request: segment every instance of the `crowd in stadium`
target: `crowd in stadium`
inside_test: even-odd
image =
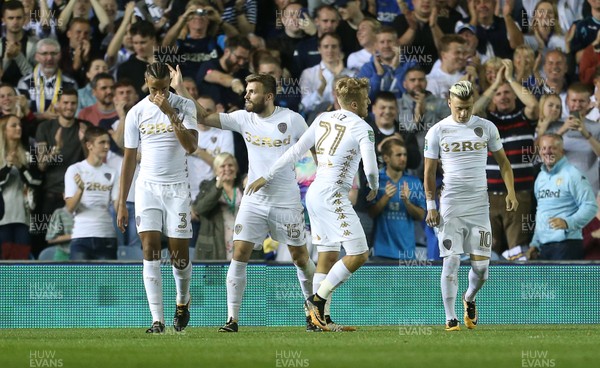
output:
[[[380,172],[380,191],[374,202],[365,201],[369,189],[361,166],[356,176],[352,200],[370,242],[373,260],[382,261],[417,258],[417,248],[427,249],[426,259],[440,259],[435,229],[426,225],[423,169],[427,130],[451,113],[447,103],[449,87],[464,79],[476,85],[474,113],[497,125],[502,143],[512,167],[519,206],[516,212],[506,211],[506,189],[491,153],[486,168],[492,230],[491,247],[498,259],[520,260],[537,258],[559,260],[600,259],[600,212],[595,200],[600,188],[598,157],[600,153],[600,0],[306,0],[180,0],[12,0],[1,2],[2,38],[0,45],[0,183],[2,194],[0,229],[0,259],[36,259],[45,248],[58,246],[54,259],[69,260],[71,238],[83,237],[92,230],[73,227],[75,207],[64,200],[69,188],[104,190],[99,183],[81,183],[70,167],[86,159],[89,151],[83,142],[90,127],[99,127],[110,135],[110,149],[102,160],[118,174],[109,180],[116,188],[123,158],[125,118],[129,110],[149,93],[144,77],[147,65],[156,62],[179,65],[187,92],[209,112],[232,112],[244,108],[245,78],[252,73],[271,74],[278,82],[275,104],[300,113],[309,125],[322,112],[340,109],[332,86],[344,76],[369,78],[370,115],[366,120],[373,127]],[[193,239],[189,242],[197,260],[230,260],[233,252],[232,232],[248,169],[246,144],[265,145],[279,144],[259,136],[246,136],[199,124],[198,150],[187,157],[192,203]],[[117,229],[113,203],[99,203],[97,222],[119,246],[141,247],[134,216],[134,190],[128,196],[129,225],[124,233]],[[577,169],[557,173],[545,168],[537,138],[549,132],[559,135],[565,159]],[[309,154],[296,164],[296,175],[303,195],[314,178],[316,167]],[[268,239],[259,257],[272,259],[278,246]],[[479,149],[465,144],[447,149]],[[578,187],[583,184],[591,188],[592,197]],[[442,188],[442,171],[437,184]]]

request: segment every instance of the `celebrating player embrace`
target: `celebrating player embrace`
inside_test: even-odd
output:
[[[507,211],[514,211],[519,206],[515,196],[512,168],[502,147],[498,130],[494,124],[487,120],[472,115],[474,92],[472,84],[467,81],[460,81],[450,88],[448,102],[452,115],[440,121],[429,130],[425,139],[425,180],[424,184],[427,202],[427,224],[432,227],[439,226],[438,242],[443,262],[441,281],[441,290],[446,316],[446,331],[460,330],[455,310],[455,303],[458,286],[458,274],[461,253],[469,253],[471,261],[468,290],[463,294],[464,322],[470,330],[476,327],[478,318],[475,302],[475,295],[487,279],[492,237],[489,216],[489,205],[486,176],[486,164],[489,149],[498,164],[507,189],[506,205]],[[436,188],[435,183],[438,160],[440,160],[444,171],[443,186],[440,201],[440,212],[436,207]]]
[[[369,100],[368,95],[369,83],[367,79],[343,78],[336,83],[336,92],[341,109],[321,114],[297,143],[288,150],[270,169],[266,175],[251,183],[246,190],[249,195],[255,192],[257,197],[272,189],[276,176],[291,170],[293,164],[303,156],[310,148],[315,147],[318,161],[318,166],[315,180],[310,186],[306,195],[306,202],[312,228],[312,241],[317,247],[319,254],[317,273],[326,274],[316,292],[306,300],[306,305],[314,324],[326,331],[334,331],[335,324],[326,318],[326,303],[334,289],[350,278],[355,271],[367,261],[369,252],[364,231],[348,197],[361,157],[363,158],[365,172],[371,190],[367,198],[369,201],[375,198],[378,188],[378,171],[374,145],[374,131],[362,118],[367,117]],[[328,264],[327,259],[332,255],[337,259],[342,245],[347,255],[335,263],[331,269],[322,270],[321,265]]]

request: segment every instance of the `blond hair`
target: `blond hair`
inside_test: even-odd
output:
[[[454,96],[461,100],[466,101],[474,95],[474,90],[471,82],[467,81],[459,81],[452,86],[449,90],[450,97]]]
[[[216,172],[217,170],[226,160],[231,159],[236,167],[236,171],[239,167],[236,158],[231,154],[227,152],[223,152],[214,157],[213,162],[213,171]]]
[[[559,95],[552,93],[550,94],[545,94],[541,96],[539,103],[539,112],[538,117],[539,115],[539,120],[543,120],[546,118],[544,112],[544,106],[547,100],[551,99],[549,98],[554,98],[558,99],[559,104],[560,108],[560,115],[562,115],[562,101]]]
[[[6,115],[0,118],[0,167],[6,166],[6,157],[9,147],[9,143],[6,137],[6,130],[9,120],[13,118],[20,122],[20,120],[17,116],[13,115]],[[17,143],[17,159],[21,165],[27,165],[28,163],[26,152],[23,146],[19,140]]]
[[[369,79],[365,78],[352,78],[348,77],[346,78],[342,78],[335,83],[335,89],[336,95],[339,101],[344,104],[347,105],[354,101],[358,101],[364,99],[369,90],[370,86]]]

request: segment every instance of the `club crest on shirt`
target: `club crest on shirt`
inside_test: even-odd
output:
[[[141,222],[141,218],[140,216],[136,216],[135,221],[136,221],[136,225],[139,227]]]
[[[560,186],[561,185],[563,181],[562,177],[560,177],[556,179],[556,186]]]
[[[179,115],[180,111],[179,109],[175,107],[176,108],[173,108],[174,111],[176,115]]]
[[[277,125],[278,130],[282,133],[285,133],[287,130],[287,124],[283,122]]]
[[[483,135],[483,131],[482,127],[476,127],[475,129],[474,127],[474,132],[478,137],[482,137]]]
[[[447,239],[443,240],[443,246],[448,250],[450,250],[452,246],[452,241],[450,239]]]
[[[104,173],[104,177],[108,180],[110,181],[112,177],[112,174],[108,173]]]
[[[368,133],[368,137],[370,141],[374,143],[375,141],[374,132],[371,130],[369,130]]]
[[[217,139],[216,135],[215,137],[214,135],[212,138],[211,136],[211,141],[213,144],[216,143]]]
[[[234,228],[234,233],[235,231],[236,235],[240,235],[239,234],[242,230],[243,226],[240,224],[236,224]]]

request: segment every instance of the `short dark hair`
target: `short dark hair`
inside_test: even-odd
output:
[[[260,83],[263,87],[265,94],[272,93],[274,96],[276,93],[276,82],[275,78],[269,75],[265,74],[252,74],[247,76],[245,80],[248,83],[252,82],[256,82]]]
[[[20,9],[24,11],[23,12],[25,11],[24,7],[21,1],[11,0],[12,1],[5,2],[2,7],[2,18],[4,15],[6,10],[16,10]]]
[[[384,156],[388,156],[392,154],[392,148],[395,146],[403,147],[406,151],[406,145],[402,142],[400,138],[395,138],[391,137],[385,141],[381,147],[381,154]]]
[[[591,96],[593,93],[593,89],[587,84],[578,81],[569,85],[567,89],[567,92],[572,91],[570,92],[577,93],[589,93]]]
[[[407,69],[405,73],[405,77],[408,73],[412,72],[416,72],[415,71],[423,73],[426,75],[428,74],[420,65],[416,65]]]
[[[156,32],[153,24],[147,21],[137,21],[137,22],[131,25],[130,32],[131,36],[138,35],[142,37],[145,37],[156,38]]]
[[[78,93],[76,89],[69,87],[65,87],[67,88],[61,89],[59,96],[59,101],[62,97],[63,96],[76,96],[78,99]]]
[[[109,79],[113,81],[114,83],[114,79],[112,75],[108,73],[98,73],[98,74],[94,76],[90,82],[90,85],[92,89],[96,89],[98,81],[104,79]]]
[[[378,100],[393,102],[397,103],[397,99],[395,94],[391,92],[387,91],[381,91],[377,92],[374,99],[373,104],[376,104]]]
[[[252,46],[250,42],[247,37],[239,35],[236,35],[236,36],[228,38],[227,39],[225,43],[226,48],[232,50],[233,50],[238,47],[241,47],[248,50],[252,50]]]
[[[325,37],[330,37],[335,38],[338,42],[338,44],[340,47],[341,50],[342,42],[341,37],[336,33],[332,32],[328,32],[326,33],[325,33],[318,38],[318,46],[319,48],[321,44]]]
[[[131,80],[126,78],[122,78],[117,81],[114,86],[115,89],[122,87],[131,87],[135,89],[135,86]]]
[[[99,127],[91,125],[86,128],[82,142],[81,140],[82,147],[86,157],[90,154],[87,148],[87,143],[94,142],[94,140],[101,136],[105,135],[109,135],[108,131],[100,127]]]
[[[81,24],[85,24],[89,26],[91,30],[91,24],[89,20],[85,18],[81,17],[76,17],[70,20],[69,25],[68,29],[70,30],[74,25],[78,23]]]

